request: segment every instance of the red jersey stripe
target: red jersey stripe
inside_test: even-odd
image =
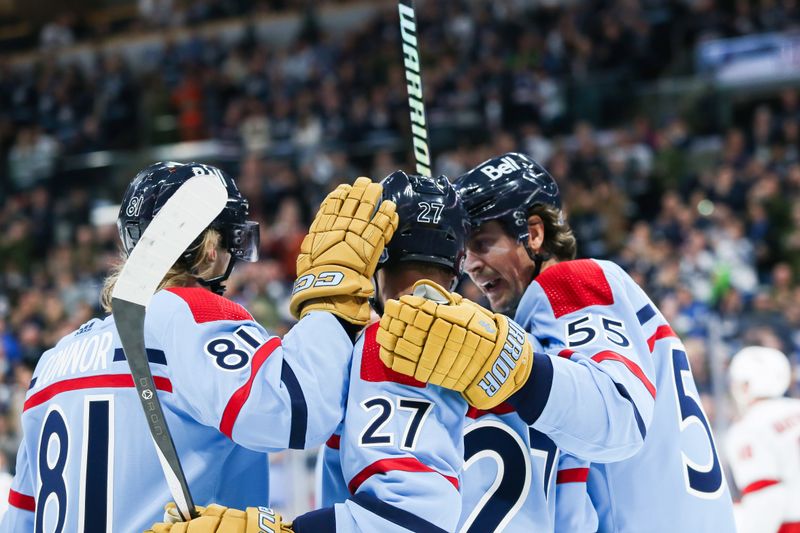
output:
[[[779,482],[778,480],[770,479],[765,479],[763,480],[759,480],[749,484],[741,492],[741,496],[743,497],[748,494],[759,491],[765,488],[778,484]]]
[[[647,341],[648,346],[651,353],[654,351],[655,342],[661,339],[665,338],[678,337],[678,336],[667,323],[658,327],[655,332]]]
[[[133,377],[129,374],[108,374],[102,375],[89,376],[65,380],[51,384],[40,391],[30,396],[25,402],[23,407],[23,411],[37,406],[51,399],[61,393],[69,391],[93,388],[130,388],[134,387]],[[155,389],[171,393],[173,391],[171,382],[168,378],[160,376],[154,376]]]
[[[9,505],[13,506],[26,511],[34,512],[36,506],[34,497],[22,494],[10,488],[8,500]]]
[[[259,348],[254,355],[251,364],[251,372],[248,381],[234,392],[231,396],[223,412],[219,427],[221,432],[232,439],[232,430],[240,412],[250,395],[253,383],[260,368],[277,347],[281,346],[281,339],[277,337],[273,337],[266,343]]]
[[[383,474],[393,471],[398,471],[428,473],[436,473],[441,475],[457,489],[459,488],[459,481],[457,477],[447,476],[423,464],[417,459],[413,457],[405,457],[403,458],[389,458],[380,460],[370,464],[352,478],[348,485],[349,490],[353,495],[363,483],[372,476],[378,474]]]
[[[340,444],[341,436],[336,434],[333,434],[328,440],[325,445],[333,449],[340,449]]]
[[[562,349],[558,354],[559,357],[570,359],[573,354],[576,353],[572,350],[570,349]]]
[[[592,357],[592,359],[598,363],[607,360],[617,361],[623,363],[629,371],[633,373],[644,385],[644,386],[655,400],[656,394],[656,389],[638,365],[629,359],[613,351],[602,351]]]
[[[777,533],[800,533],[800,522],[793,522],[789,523],[783,523],[779,529]]]
[[[515,411],[515,409],[509,403],[504,402],[488,410],[480,410],[471,406],[468,409],[466,415],[468,418],[475,419],[479,418],[488,414],[492,414],[501,415],[511,413]]]
[[[586,483],[589,473],[589,468],[574,468],[570,469],[566,469],[558,471],[556,481],[557,484],[578,482]]]

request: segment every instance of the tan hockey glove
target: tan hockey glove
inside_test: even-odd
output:
[[[369,322],[370,311],[368,300],[374,293],[371,279],[385,245],[391,238],[398,225],[395,202],[383,201],[376,211],[382,192],[382,186],[362,176],[351,185],[341,185],[327,196],[323,202],[301,246],[301,251],[297,259],[297,275],[290,303],[290,310],[293,316],[298,319],[313,310],[328,311],[354,324],[365,325]]]
[[[461,392],[465,399],[476,408],[485,410],[497,406],[520,388],[529,377],[533,363],[533,351],[524,331],[519,325],[501,314],[494,314],[457,294],[451,293],[429,280],[422,280],[414,284],[414,294],[387,301],[376,339],[381,347],[380,356],[385,365],[403,374],[413,376],[419,380]]]
[[[196,506],[199,517],[186,522],[182,522],[174,503],[169,503],[165,508],[164,522],[155,524],[144,533],[293,533],[291,523],[282,521],[281,515],[266,507],[249,507],[244,511],[213,504],[206,507]]]

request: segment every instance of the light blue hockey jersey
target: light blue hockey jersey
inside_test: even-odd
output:
[[[243,307],[199,287],[158,291],[147,308],[145,341],[153,377],[196,505],[214,502],[238,508],[263,504],[268,500],[266,451],[319,445],[334,431],[343,413],[343,391],[353,345],[338,321],[328,313],[309,313],[282,339],[270,336]],[[163,504],[171,499],[111,316],[88,322],[44,354],[35,370],[22,417],[24,436],[19,452],[9,509],[0,527],[3,532],[140,532],[163,517]]]
[[[543,271],[527,290],[517,310],[516,319],[546,350],[562,357],[536,355],[531,381],[510,401],[531,426],[549,435],[559,447],[582,458],[594,461],[588,479],[588,491],[600,518],[600,532],[734,532],[731,497],[718,457],[712,433],[691,374],[685,348],[650,299],[620,267],[608,261],[580,260],[560,263]]]
[[[374,532],[453,532],[457,526],[461,507],[459,475],[463,461],[462,435],[467,404],[458,393],[422,383],[397,373],[386,367],[379,358],[379,347],[375,339],[378,326],[377,322],[366,329],[354,348],[345,416],[337,433],[327,442],[323,454],[321,497],[320,502],[325,508],[297,518],[293,529],[298,533],[335,531],[339,533]]]
[[[329,508],[326,526],[321,522],[306,523],[307,517],[295,519],[295,531],[327,531],[335,521],[336,531],[464,531],[485,533],[502,530],[511,533],[562,531],[575,533],[596,531],[597,521],[586,493],[588,463],[560,453],[552,441],[523,422],[506,403],[490,411],[467,410],[459,394],[397,375],[380,362],[375,336],[377,325],[371,326],[356,346],[352,362],[346,414],[343,423],[322,449],[319,473],[320,506]],[[419,417],[415,448],[402,446],[415,429],[415,417]],[[418,405],[430,413],[410,410],[403,418],[401,406]],[[319,511],[309,514],[318,520]],[[466,461],[461,471],[462,457]]]
[[[464,432],[465,463],[462,475],[462,514],[457,531],[468,533],[488,533],[498,531],[516,533],[561,531],[575,533],[593,532],[597,530],[597,519],[586,492],[586,481],[590,464],[561,452],[550,438],[529,426],[517,415],[509,404],[505,403],[489,411],[482,411],[472,408],[467,412],[468,423]]]

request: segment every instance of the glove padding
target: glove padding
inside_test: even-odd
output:
[[[368,300],[374,293],[371,279],[385,245],[391,238],[398,225],[395,202],[384,200],[375,211],[382,193],[382,185],[361,176],[351,185],[341,185],[327,196],[321,205],[307,235],[303,240],[297,260],[297,279],[294,286],[290,303],[290,311],[297,320],[312,310],[328,311],[353,324],[367,325],[370,315]]]
[[[164,522],[155,524],[144,533],[293,533],[291,522],[283,522],[281,515],[266,507],[249,507],[244,511],[213,504],[207,507],[195,506],[199,516],[187,522],[183,522],[174,503],[169,503],[165,508]]]
[[[497,406],[520,388],[528,380],[533,364],[533,349],[523,329],[517,324],[503,315],[494,314],[457,294],[449,292],[432,281],[420,280],[414,286],[413,294],[387,301],[377,334],[381,359],[387,367],[418,380],[461,392],[463,397],[474,407],[484,410]]]

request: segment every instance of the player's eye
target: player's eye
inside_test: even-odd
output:
[[[469,251],[476,254],[483,254],[488,252],[491,247],[491,240],[486,238],[479,238],[473,240],[469,242],[468,247]]]

